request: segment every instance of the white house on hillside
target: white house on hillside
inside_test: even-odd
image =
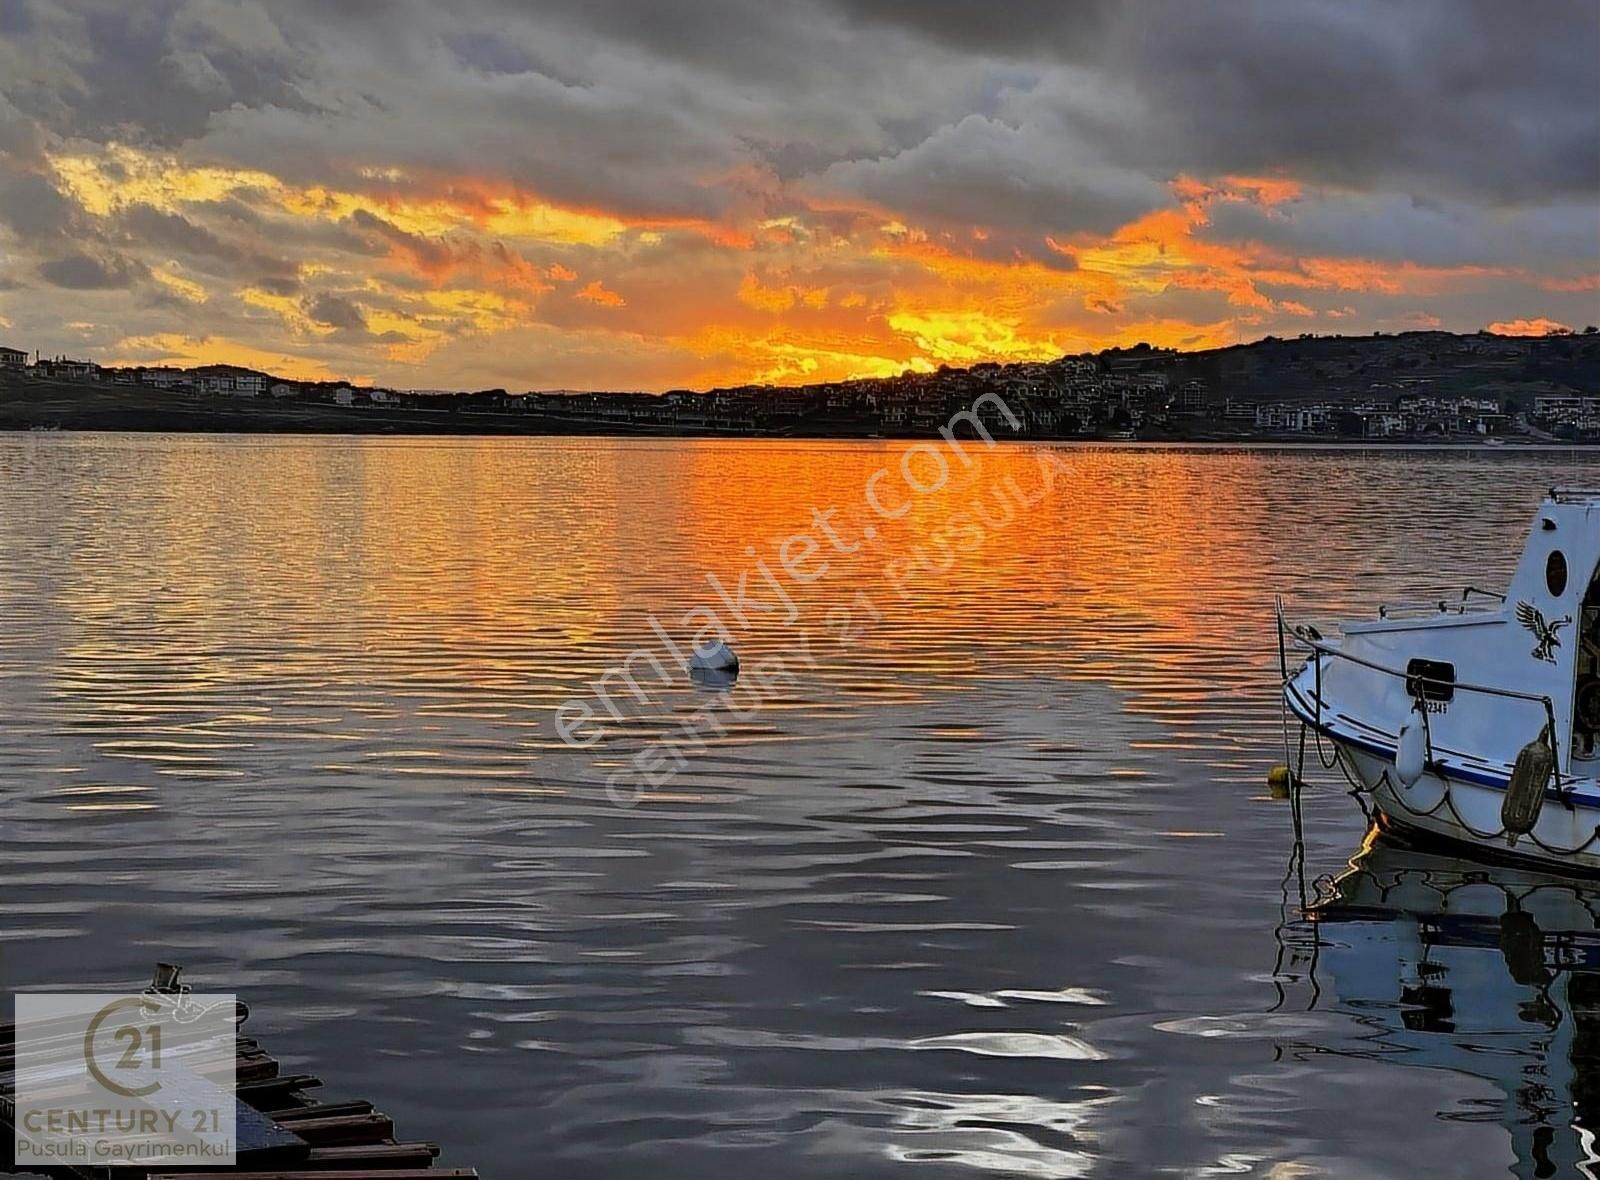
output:
[[[159,366],[140,369],[138,376],[139,383],[164,389],[170,389],[178,385],[187,383],[187,375],[184,370],[168,366]]]
[[[263,392],[265,377],[261,373],[231,365],[208,365],[193,369],[191,376],[196,388],[202,392],[236,397],[251,398],[259,397]]]

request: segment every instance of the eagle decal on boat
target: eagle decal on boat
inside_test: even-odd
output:
[[[1555,664],[1554,652],[1560,645],[1558,630],[1572,622],[1571,616],[1566,616],[1547,622],[1541,611],[1525,600],[1516,605],[1515,616],[1518,622],[1535,636],[1538,641],[1531,654],[1534,658]]]
[[[1468,586],[1455,601],[1436,597],[1312,631],[1289,623],[1279,602],[1280,665],[1285,707],[1306,733],[1331,742],[1343,776],[1367,804],[1365,818],[1378,829],[1449,840],[1462,848],[1517,859],[1563,874],[1600,871],[1600,586],[1600,488],[1550,490],[1537,509],[1506,593]],[[1291,796],[1300,788],[1304,757],[1290,753],[1295,762],[1285,769]],[[1305,654],[1298,669],[1290,668],[1290,647]]]

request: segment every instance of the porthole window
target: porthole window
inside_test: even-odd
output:
[[[1550,594],[1555,597],[1560,597],[1565,591],[1568,581],[1568,571],[1566,559],[1561,551],[1557,550],[1551,552],[1547,560],[1546,574],[1547,586]]]

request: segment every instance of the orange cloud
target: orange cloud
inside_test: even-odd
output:
[[[1218,200],[1250,203],[1269,209],[1299,199],[1303,196],[1303,188],[1297,181],[1284,177],[1225,176],[1210,182],[1181,174],[1168,185],[1175,196],[1193,216],[1203,217],[1204,206]]]
[[[177,355],[177,342],[206,356],[276,356],[297,367],[436,366],[407,383],[449,385],[465,340],[524,329],[586,357],[621,351],[648,357],[626,372],[657,363],[678,382],[687,374],[719,383],[837,379],[993,359],[1034,359],[1144,340],[1154,345],[1192,348],[1229,343],[1317,316],[1355,318],[1353,307],[1319,305],[1356,292],[1365,296],[1361,312],[1381,323],[1437,323],[1416,297],[1462,292],[1503,280],[1558,291],[1600,290],[1600,275],[1546,278],[1508,268],[1298,255],[1260,241],[1220,239],[1212,215],[1224,203],[1245,203],[1288,218],[1309,193],[1299,180],[1283,175],[1178,176],[1169,183],[1171,201],[1106,233],[1028,232],[1000,224],[919,224],[907,210],[813,199],[758,167],[710,179],[734,195],[714,218],[641,219],[612,210],[564,205],[499,182],[373,166],[322,186],[298,184],[263,173],[187,164],[175,156],[112,145],[64,150],[51,161],[56,182],[92,217],[116,218],[135,201],[200,219],[226,198],[250,203],[272,226],[252,251],[276,253],[272,229],[300,243],[293,286],[245,277],[235,287],[202,270],[150,256],[147,285],[198,317],[220,309],[242,315],[251,343],[171,336],[141,336],[143,352]],[[368,333],[339,332],[305,314],[319,290],[359,299]],[[1541,332],[1563,325],[1539,318],[1498,322],[1495,331]],[[560,285],[605,315],[585,314],[568,299],[545,297]],[[603,386],[613,370],[594,365],[592,381]]]
[[[1241,194],[1242,198],[1266,206],[1273,206],[1300,199],[1304,193],[1302,187],[1297,181],[1284,177],[1258,177],[1231,176],[1223,178],[1222,183],[1226,194]]]
[[[626,306],[626,301],[623,296],[614,291],[607,288],[598,279],[590,282],[578,293],[578,298],[600,306],[615,308]]]
[[[1262,290],[1262,286],[1325,291],[1364,291],[1390,296],[1434,294],[1490,278],[1512,275],[1504,268],[1467,265],[1455,267],[1426,266],[1410,262],[1393,263],[1361,258],[1296,257],[1257,242],[1222,242],[1203,236],[1210,225],[1209,203],[1216,199],[1246,199],[1268,204],[1292,199],[1301,191],[1293,182],[1230,178],[1215,185],[1181,177],[1172,185],[1181,207],[1155,210],[1121,227],[1104,240],[1063,244],[1047,238],[1048,246],[1075,259],[1081,271],[1105,276],[1115,295],[1157,298],[1172,290],[1210,290],[1225,294],[1230,305],[1253,312],[1309,317],[1317,313],[1303,301],[1276,299]],[[1099,307],[1106,293],[1102,292],[1087,305]],[[1109,305],[1120,309],[1122,302],[1114,298]]]
[[[827,306],[829,295],[827,287],[792,283],[781,286],[766,286],[754,273],[747,273],[741,281],[737,294],[740,301],[748,306],[776,314],[788,311],[798,306],[819,310]],[[857,303],[850,306],[861,306]]]
[[[1567,292],[1580,292],[1600,290],[1600,272],[1566,279],[1558,279],[1554,278],[1542,280],[1539,285],[1549,290]]]
[[[1521,336],[1542,336],[1547,334],[1573,331],[1568,325],[1543,317],[1529,319],[1523,318],[1491,323],[1488,327],[1489,332],[1500,335]]]

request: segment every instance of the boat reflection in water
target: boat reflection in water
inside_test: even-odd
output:
[[[1472,862],[1400,845],[1374,832],[1344,874],[1322,886],[1289,934],[1289,947],[1318,990],[1317,1008],[1340,1010],[1375,1031],[1367,1049],[1337,1050],[1397,1063],[1464,1072],[1488,1080],[1506,1095],[1502,1119],[1512,1137],[1518,1177],[1595,1176],[1597,1109],[1600,1087],[1600,883]]]

